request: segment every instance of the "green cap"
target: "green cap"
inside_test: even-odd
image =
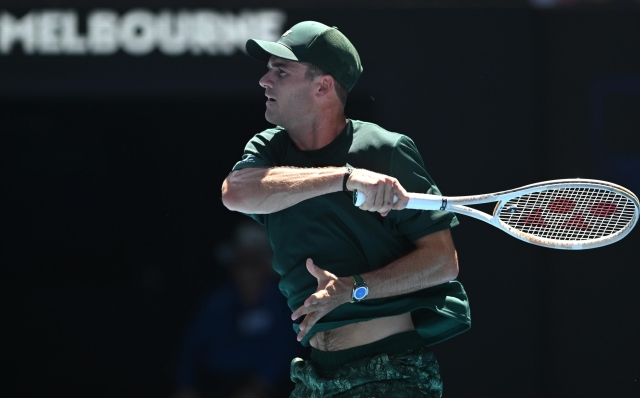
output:
[[[247,41],[246,46],[247,53],[253,58],[267,62],[272,55],[289,60],[311,63],[331,75],[349,91],[354,87],[363,70],[358,53],[350,41],[335,27],[330,27],[318,22],[306,21],[297,24],[283,34],[277,42],[273,42],[251,39]]]

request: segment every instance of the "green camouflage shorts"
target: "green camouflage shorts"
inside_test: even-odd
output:
[[[398,334],[365,346],[334,352],[324,352],[312,350],[312,360],[294,359],[291,364],[291,378],[296,387],[289,398],[385,398],[442,397],[442,384],[438,364],[432,351],[424,345],[417,332],[412,331]],[[369,353],[365,357],[362,353]]]

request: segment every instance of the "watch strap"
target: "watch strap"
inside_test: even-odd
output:
[[[353,172],[354,170],[354,168],[348,164],[346,164],[346,170],[343,179],[343,191],[347,192],[351,192],[347,189],[347,183],[349,178]]]

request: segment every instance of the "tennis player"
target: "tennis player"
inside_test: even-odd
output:
[[[276,43],[250,39],[245,47],[250,56],[267,64],[267,72],[259,81],[267,96],[265,118],[275,126],[256,135],[247,143],[242,157],[222,185],[222,201],[227,208],[247,214],[265,226],[274,252],[273,267],[281,275],[280,288],[288,300],[298,341],[312,349],[310,359],[293,359],[290,375],[296,386],[290,397],[439,397],[442,393],[442,383],[436,358],[428,347],[465,331],[470,327],[468,300],[462,285],[457,280],[458,260],[449,229],[459,223],[453,212],[404,210],[407,203],[407,191],[439,194],[413,141],[406,136],[388,131],[374,124],[346,118],[344,111],[348,92],[352,90],[363,70],[358,53],[352,44],[337,28],[306,20],[287,30]],[[359,208],[353,206],[352,193],[356,188],[366,193],[366,202]],[[400,199],[393,204],[394,194]]]

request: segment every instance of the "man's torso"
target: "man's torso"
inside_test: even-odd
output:
[[[368,272],[381,268],[414,249],[414,241],[430,233],[449,228],[458,223],[452,213],[405,210],[401,212],[392,212],[386,217],[357,209],[353,204],[351,196],[345,192],[337,192],[310,199],[276,213],[251,216],[266,227],[274,252],[273,267],[281,275],[280,288],[287,298],[293,312],[317,288],[317,280],[306,271],[305,261],[311,257],[317,265],[338,276],[346,276]],[[292,144],[285,131],[280,128],[268,130],[254,137],[246,147],[243,160],[234,166],[234,170],[250,167],[276,167],[280,166],[309,167],[343,166],[348,163],[355,168],[362,168],[395,177],[409,191],[439,194],[438,189],[424,169],[424,164],[414,144],[408,137],[387,131],[371,123],[350,120],[342,134],[327,146],[315,151],[300,151]],[[355,346],[356,342],[371,340],[375,336],[386,336],[413,328],[409,312],[413,310],[413,298],[400,298],[371,300],[356,304],[339,306],[320,320],[301,343],[316,345],[318,349]],[[400,328],[395,321],[403,313],[405,321]],[[319,334],[313,343],[308,340],[315,334]]]

